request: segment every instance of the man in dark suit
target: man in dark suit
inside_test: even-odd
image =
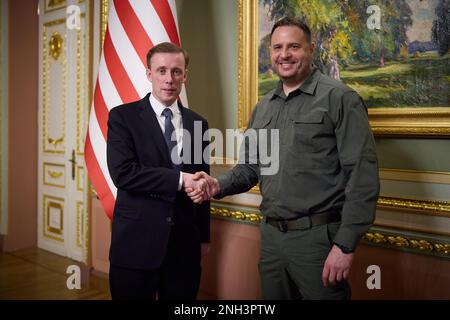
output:
[[[209,250],[210,232],[210,203],[194,204],[183,190],[187,188],[201,189],[203,184],[192,180],[192,173],[209,170],[208,162],[202,157],[207,144],[202,138],[208,127],[207,121],[192,111],[182,106],[177,100],[187,76],[188,57],[184,50],[170,43],[162,43],[152,48],[147,55],[147,77],[152,84],[152,92],[139,101],[119,106],[110,111],[108,125],[107,160],[111,177],[118,190],[115,204],[110,252],[110,288],[113,299],[165,299],[195,299],[198,291],[201,271],[201,256]],[[196,151],[202,154],[194,156]]]

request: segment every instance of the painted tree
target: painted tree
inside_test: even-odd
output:
[[[268,6],[271,20],[275,21],[285,16],[293,16],[302,18],[311,28],[316,44],[316,50],[315,63],[325,72],[334,78],[339,79],[340,68],[352,63],[376,63],[381,67],[385,66],[385,61],[397,58],[401,48],[407,46],[407,38],[406,31],[412,23],[412,12],[406,0],[269,0],[262,0],[263,4]],[[378,18],[379,26],[370,29],[367,22],[373,16]],[[367,9],[372,5],[376,5],[378,16],[371,12]]]
[[[432,32],[432,41],[436,44],[438,48],[438,52],[441,56],[449,52],[450,46],[450,0],[441,0],[435,10],[436,14],[436,20],[433,21]]]
[[[405,0],[381,0],[376,1],[372,0],[342,0],[344,11],[349,18],[349,22],[353,31],[351,40],[355,53],[355,62],[368,62],[377,63],[381,67],[385,66],[385,61],[394,59],[399,55],[401,47],[406,47],[408,38],[406,32],[408,27],[412,25],[412,13],[411,9]],[[376,26],[369,26],[371,19],[378,19]],[[376,5],[377,12],[368,10],[371,5]]]

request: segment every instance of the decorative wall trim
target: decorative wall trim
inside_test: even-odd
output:
[[[396,249],[402,249],[416,253],[433,255],[434,256],[442,257],[450,259],[450,242],[444,242],[440,240],[417,234],[412,234],[404,233],[392,230],[388,230],[383,228],[374,227],[362,237],[363,243]]]
[[[374,226],[366,233],[361,238],[363,243],[395,249],[402,249],[416,253],[423,254],[427,254],[450,259],[450,242],[443,241],[438,237],[394,229],[381,228]],[[222,207],[214,205],[211,208],[211,216],[215,218],[220,218],[234,222],[245,222],[257,225],[263,220],[263,216],[259,213],[253,212],[248,212],[242,209]]]
[[[408,170],[396,169],[380,168],[379,173],[380,179],[385,180],[405,181],[410,182],[429,183],[433,183],[450,184],[450,172],[426,171]]]
[[[405,198],[395,197],[379,196],[377,204],[377,208],[380,208],[396,210],[406,210],[411,213],[423,214],[435,216],[439,216],[450,217],[450,201],[446,201],[428,200]],[[247,192],[254,194],[260,194],[259,186],[257,185]]]
[[[234,210],[221,207],[211,207],[211,214],[213,217],[228,218],[232,220],[236,220],[241,222],[245,222],[260,223],[264,217],[260,214],[256,213],[252,213],[238,210]]]
[[[423,200],[392,197],[388,197],[380,196],[377,203],[377,208],[384,208],[398,210],[407,210],[411,213],[417,213],[435,216],[439,216],[450,217],[450,202],[448,201]]]
[[[108,0],[101,0],[100,9],[100,34],[101,38],[100,47],[100,53],[102,51],[105,36],[107,27],[108,14],[109,8],[109,4]]]

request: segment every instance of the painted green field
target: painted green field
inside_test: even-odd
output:
[[[372,108],[387,107],[393,107],[397,108],[408,107],[450,107],[450,55],[448,54],[442,57],[437,56],[433,51],[411,56],[407,60],[387,62],[383,69],[376,65],[352,65],[341,71],[341,80],[348,85],[356,90],[364,99],[367,105]],[[261,97],[275,86],[278,80],[276,76],[268,77],[265,75],[259,75],[259,97]]]

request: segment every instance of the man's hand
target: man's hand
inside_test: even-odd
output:
[[[206,173],[204,171],[195,173],[193,177],[194,181],[202,182],[203,181],[206,185],[205,192],[200,192],[197,188],[197,190],[189,188],[185,188],[185,190],[188,195],[194,203],[201,203],[204,201],[209,200],[214,196],[220,192],[220,187],[218,181],[214,178],[210,176]]]
[[[339,247],[334,244],[325,262],[322,277],[323,284],[326,288],[328,282],[329,283],[334,286],[337,280],[339,282],[348,278],[349,273],[354,257],[354,253],[344,254]]]
[[[183,185],[184,191],[187,193],[189,189],[189,192],[194,192],[196,193],[198,197],[203,197],[206,193],[206,191],[208,187],[206,182],[204,179],[200,179],[194,180],[194,175],[189,173],[184,172],[182,173]]]

